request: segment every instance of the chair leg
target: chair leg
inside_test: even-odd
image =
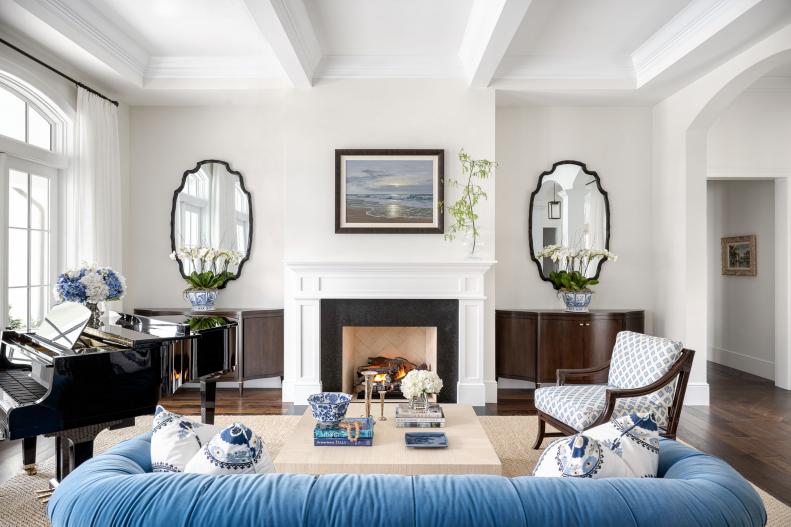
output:
[[[538,433],[535,441],[532,448],[535,449],[539,449],[543,441],[545,434],[545,422],[539,414],[538,419]]]

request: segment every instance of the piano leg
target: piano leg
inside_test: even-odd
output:
[[[214,424],[216,393],[216,381],[201,381],[200,385],[201,403],[201,422],[205,424]]]
[[[37,436],[23,438],[23,468],[28,475],[34,475],[37,473],[36,462],[36,450]]]
[[[71,440],[61,435],[57,435],[55,448],[56,450],[56,476],[55,481],[60,482],[72,469]]]

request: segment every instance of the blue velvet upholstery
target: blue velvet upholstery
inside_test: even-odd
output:
[[[335,475],[317,476],[286,474],[209,476],[193,474],[151,473],[149,433],[122,443],[80,466],[61,483],[49,502],[48,512],[54,527],[121,526],[171,527],[190,526],[359,526],[363,525],[439,527],[490,526],[669,526],[673,527],[702,526],[734,527],[764,526],[767,515],[759,496],[745,479],[722,461],[671,440],[661,439],[658,479],[508,478],[493,476],[447,476]]]

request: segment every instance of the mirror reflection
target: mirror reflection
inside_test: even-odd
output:
[[[172,226],[171,238],[173,251],[204,248],[208,250],[238,252],[237,264],[228,269],[238,277],[244,260],[249,256],[252,227],[252,216],[250,195],[245,189],[241,173],[231,169],[229,163],[222,161],[211,160],[199,162],[195,169],[185,172],[181,186],[175,193],[171,220]],[[183,275],[189,275],[193,270],[193,260],[178,258]]]
[[[551,272],[557,271],[558,263],[548,258],[538,260],[534,255],[543,248],[550,245],[561,245],[575,250],[586,249],[609,249],[609,205],[606,192],[602,190],[597,173],[587,170],[584,164],[576,162],[561,162],[554,165],[552,169],[541,176],[536,190],[531,197],[530,212],[531,257],[536,261],[542,278],[546,280]],[[599,265],[587,270],[587,275],[591,277],[598,275]]]

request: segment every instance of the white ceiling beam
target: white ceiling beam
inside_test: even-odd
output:
[[[513,38],[521,24],[532,0],[474,0],[459,50],[459,57],[472,87],[488,87]]]
[[[690,55],[749,11],[764,0],[693,0],[687,5],[631,54],[637,89],[653,80]]]
[[[308,88],[312,86],[314,74],[322,55],[320,46],[309,18],[307,10],[302,0],[243,0],[250,14],[273,50],[291,83],[297,88]]]
[[[20,6],[86,51],[115,72],[122,78],[136,86],[142,86],[145,70],[148,60],[148,52],[84,0],[13,0]]]

